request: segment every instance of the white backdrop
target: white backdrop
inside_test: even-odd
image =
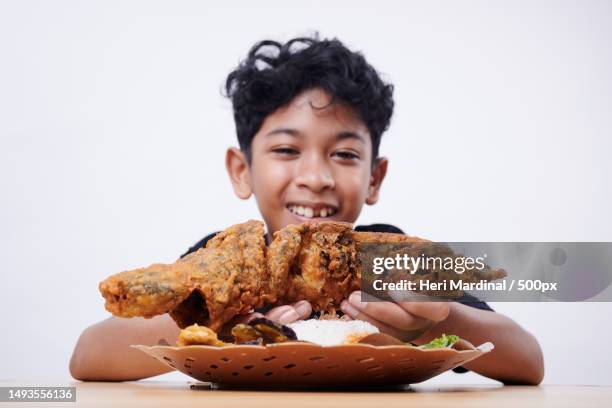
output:
[[[412,234],[445,241],[612,241],[610,163],[612,119],[612,3],[605,1],[453,1],[421,2],[321,1],[289,7],[286,1],[245,2],[221,7],[198,1],[49,2],[0,1],[0,225],[1,293],[0,379],[67,379],[69,358],[78,335],[88,325],[107,317],[96,284],[109,274],[159,261],[170,262],[205,234],[259,215],[253,201],[243,202],[234,197],[222,163],[226,146],[236,144],[230,105],[219,93],[225,77],[255,42],[268,37],[283,40],[318,29],[323,36],[337,36],[350,47],[361,51],[396,86],[397,107],[392,125],[380,149],[391,161],[380,203],[363,211],[360,223],[389,222]],[[611,339],[610,319],[612,303],[568,304],[493,304],[535,334],[543,346],[546,363],[546,384],[612,384],[612,354],[596,351]],[[447,374],[431,381],[452,382],[484,382],[480,376]]]

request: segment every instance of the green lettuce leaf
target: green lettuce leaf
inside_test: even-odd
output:
[[[459,337],[455,335],[449,335],[443,334],[442,336],[434,339],[428,343],[421,346],[419,348],[427,349],[442,348],[446,348],[450,347],[458,341]]]

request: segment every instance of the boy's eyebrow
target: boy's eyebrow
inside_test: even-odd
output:
[[[342,140],[350,138],[352,139],[356,139],[364,143],[365,143],[364,137],[360,134],[356,132],[348,131],[341,131],[335,135],[337,140]],[[296,129],[290,128],[279,128],[271,131],[266,134],[266,136],[269,136],[277,134],[286,134],[294,137],[298,137],[302,135],[300,131]]]
[[[297,129],[287,128],[277,128],[267,133],[266,136],[269,136],[277,134],[288,134],[288,135],[296,137],[301,135],[301,134]]]
[[[336,139],[339,140],[343,140],[349,138],[358,140],[365,144],[365,140],[364,137],[360,134],[356,132],[348,131],[341,131],[336,135]]]

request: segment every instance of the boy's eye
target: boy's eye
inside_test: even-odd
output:
[[[296,149],[289,147],[280,147],[272,149],[273,152],[280,155],[287,156],[297,155],[299,153]]]
[[[359,159],[359,155],[351,151],[338,151],[333,154],[333,155],[341,159],[346,160],[355,160]]]

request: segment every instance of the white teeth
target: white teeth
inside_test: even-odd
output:
[[[287,207],[289,211],[293,213],[307,218],[311,218],[318,217],[325,218],[334,215],[335,211],[333,208],[322,208],[317,213],[312,207],[294,206],[292,205]]]

